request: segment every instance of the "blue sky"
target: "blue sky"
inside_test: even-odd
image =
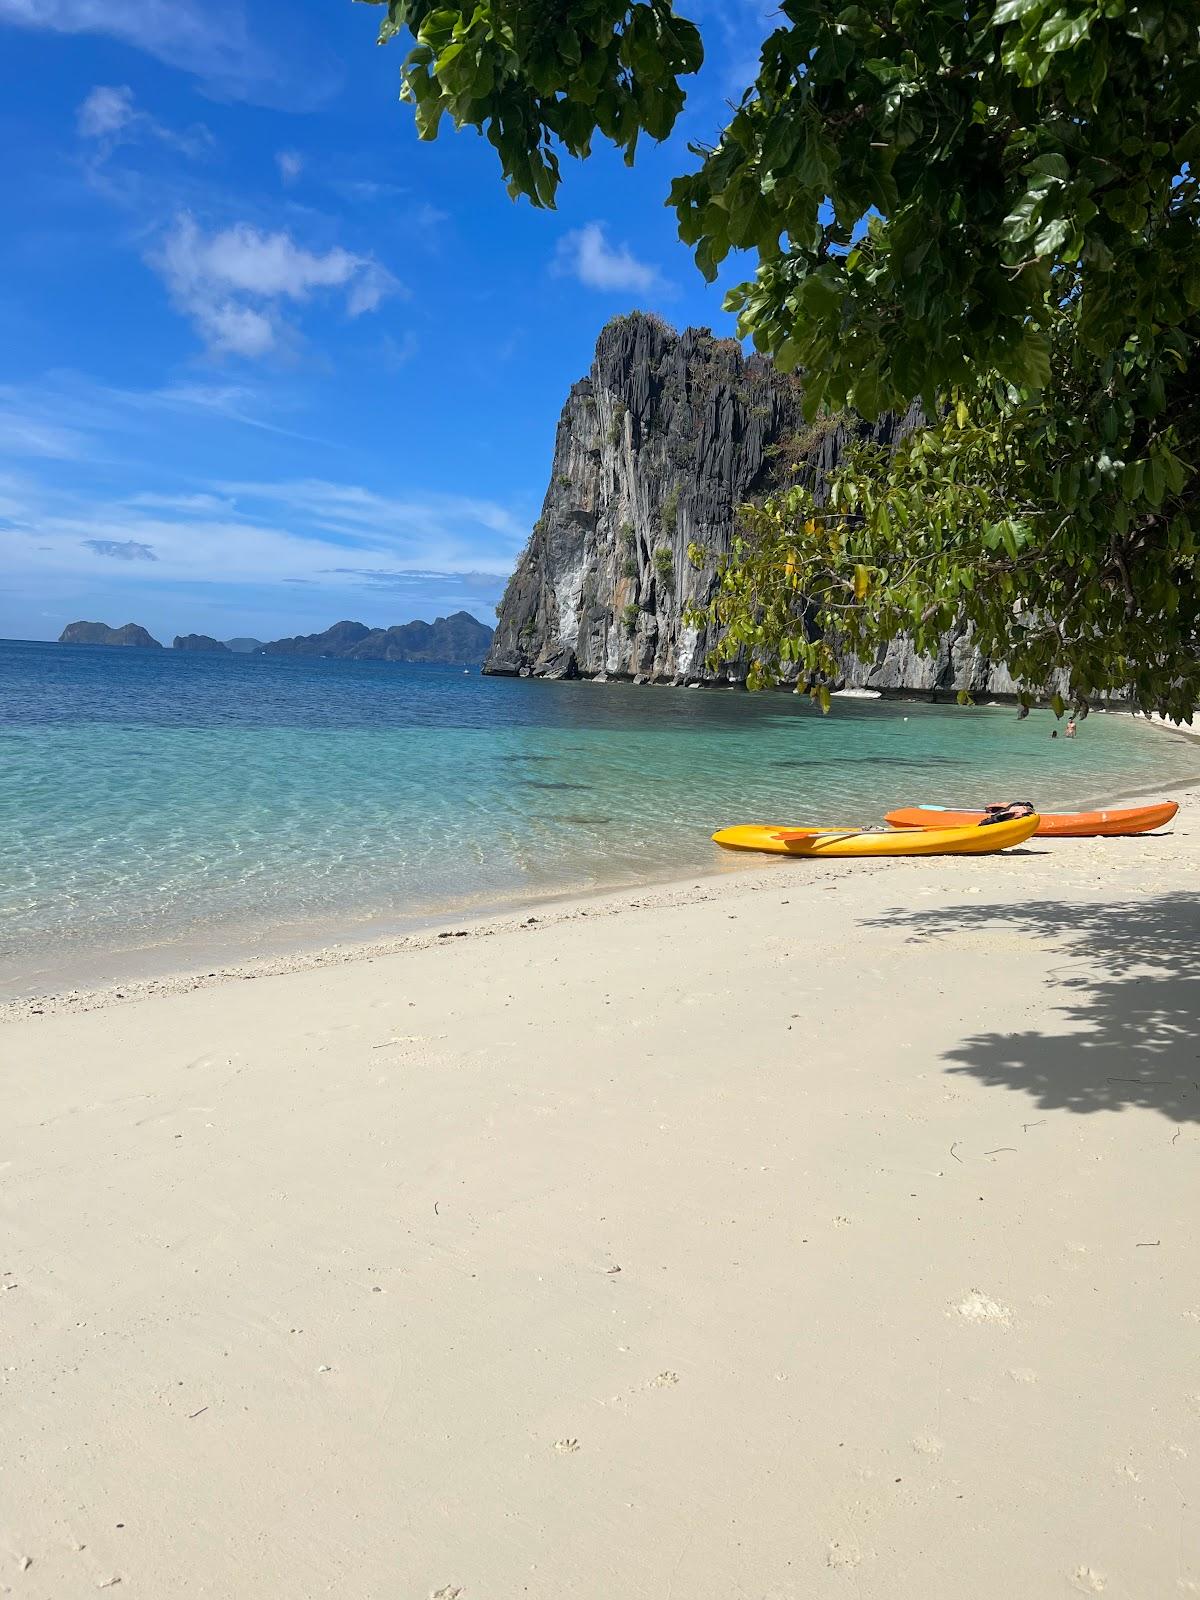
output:
[[[344,616],[382,625],[466,608],[487,621],[542,502],[559,409],[608,317],[636,306],[729,332],[719,289],[703,285],[663,203],[671,175],[688,168],[687,138],[711,139],[748,76],[762,35],[761,0],[706,0],[687,9],[703,26],[708,61],[670,144],[643,147],[633,173],[607,148],[586,164],[568,163],[558,211],[540,212],[506,198],[493,150],[471,131],[421,146],[396,95],[402,47],[375,48],[379,7],[330,0],[0,0],[0,209],[0,637],[54,638],[68,620],[139,621],[168,643],[177,631],[267,637],[322,628]]]

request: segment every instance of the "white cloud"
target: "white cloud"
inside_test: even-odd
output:
[[[213,145],[212,133],[202,124],[196,124],[184,132],[177,132],[161,123],[135,105],[133,91],[127,86],[110,86],[98,85],[91,90],[77,110],[77,127],[81,138],[98,146],[102,158],[110,153],[119,142],[148,136],[192,156],[199,156]]]
[[[282,181],[286,186],[294,183],[300,176],[304,166],[304,159],[299,152],[292,150],[282,150],[276,153],[276,160]]]
[[[297,245],[287,232],[266,234],[242,222],[205,239],[192,219],[184,217],[177,226],[170,244],[176,271],[224,287],[266,297],[284,296],[296,301],[306,300],[314,288],[344,286],[367,263],[337,246],[320,256]]]
[[[258,516],[285,513],[288,523],[305,524],[353,541],[437,541],[441,558],[436,562],[427,547],[424,565],[454,570],[445,545],[458,525],[483,529],[508,541],[516,553],[527,536],[527,524],[497,502],[438,492],[400,498],[383,495],[362,486],[314,479],[274,482],[228,482],[212,486]],[[503,562],[497,570],[508,570]],[[477,554],[470,559],[478,565]]]
[[[239,355],[251,359],[264,356],[278,345],[281,329],[271,314],[229,300],[213,301],[206,294],[191,296],[182,302],[182,308],[189,312],[209,348],[215,353]]]
[[[80,135],[88,139],[106,139],[117,135],[135,121],[138,115],[134,107],[132,90],[127,86],[95,86],[77,110],[77,124]]]
[[[0,22],[54,33],[101,35],[116,39],[199,78],[204,85],[219,94],[293,110],[306,109],[325,100],[335,86],[323,59],[301,39],[299,27],[288,28],[285,41],[262,47],[250,33],[242,0],[0,0]]]
[[[368,261],[354,281],[347,298],[347,313],[353,318],[375,311],[386,297],[400,287],[390,273],[377,262]]]
[[[226,486],[167,479],[161,490],[105,498],[91,485],[70,488],[59,471],[48,468],[41,478],[0,474],[0,534],[5,578],[0,604],[10,636],[22,636],[52,608],[53,633],[70,617],[84,614],[134,616],[159,635],[186,631],[206,615],[222,619],[202,631],[273,636],[316,629],[343,615],[388,622],[465,607],[488,621],[529,526],[505,504],[436,492],[388,495],[355,483],[301,480]],[[258,620],[250,627],[246,605],[256,607]]]
[[[135,585],[174,583],[203,585],[304,583],[344,594],[363,589],[423,582],[436,575],[453,576],[458,586],[503,581],[527,537],[528,521],[515,507],[489,499],[420,488],[390,494],[360,483],[314,478],[221,483],[170,477],[129,493],[104,495],[91,483],[79,486],[49,465],[40,474],[0,472],[0,531],[6,580],[27,580],[36,588],[75,578]]]
[[[376,309],[386,295],[400,287],[378,261],[335,247],[321,254],[306,250],[286,232],[265,233],[243,222],[212,234],[205,234],[190,215],[183,214],[149,262],[161,275],[177,308],[191,318],[212,352],[258,358],[284,343],[290,330],[280,315],[279,302],[305,303],[319,290],[344,290],[347,314],[354,317]]]
[[[555,272],[575,277],[586,286],[597,290],[648,292],[662,287],[662,278],[656,267],[638,260],[625,245],[611,246],[606,238],[603,223],[593,222],[568,233],[559,241],[554,264]]]

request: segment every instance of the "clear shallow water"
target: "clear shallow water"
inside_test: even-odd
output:
[[[1093,715],[1076,741],[1051,740],[1048,713],[1018,723],[1012,710],[843,701],[824,719],[798,697],[484,678],[453,669],[0,643],[0,978],[52,971],[64,982],[85,952],[160,948],[229,937],[266,939],[283,926],[336,938],[498,903],[733,866],[707,836],[730,821],[874,823],[893,805],[921,801],[961,805],[1013,795],[1056,809],[1181,782],[1200,768],[1196,750],[1123,717]]]

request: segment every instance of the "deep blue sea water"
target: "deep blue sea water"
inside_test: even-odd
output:
[[[268,948],[275,933],[339,938],[541,896],[741,866],[708,841],[715,827],[738,821],[850,824],[878,821],[888,807],[919,801],[966,804],[1017,795],[1051,810],[1164,787],[1200,770],[1200,753],[1127,717],[1092,715],[1075,741],[1051,740],[1048,712],[1017,723],[1013,710],[840,700],[825,719],[798,696],[484,678],[455,669],[0,642],[0,981],[0,993],[38,973],[67,977],[97,952],[226,948],[228,940]]]

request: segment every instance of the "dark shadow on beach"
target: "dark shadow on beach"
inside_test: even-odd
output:
[[[986,1084],[1024,1092],[1040,1107],[1086,1113],[1136,1106],[1154,1110],[1177,1122],[1200,1121],[1200,896],[1172,892],[1158,897],[1095,905],[1052,901],[895,912],[875,925],[908,925],[914,940],[928,944],[935,959],[938,940],[966,932],[1019,932],[1062,941],[1062,951],[1046,951],[1045,984],[1067,998],[1056,1010],[1065,1031],[980,1034],[966,1039],[945,1058],[958,1064],[950,1071],[970,1074]],[[1006,950],[998,945],[995,962],[1002,966]]]

